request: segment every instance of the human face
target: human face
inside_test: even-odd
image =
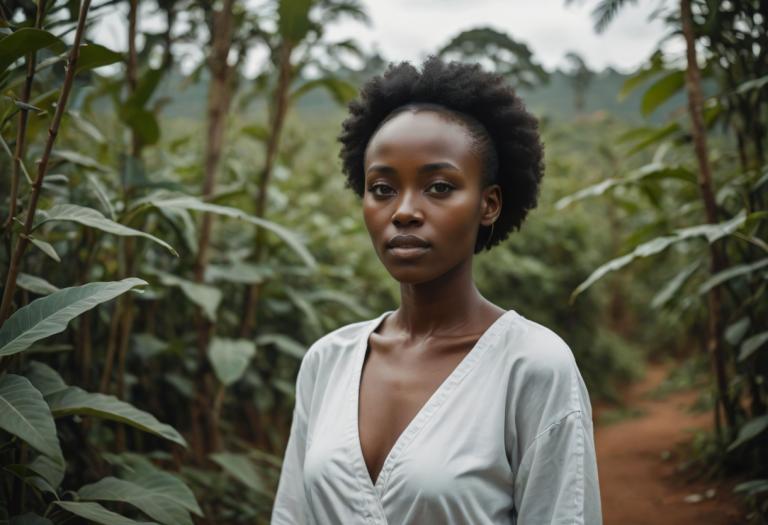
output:
[[[460,264],[471,261],[480,225],[490,225],[500,212],[500,190],[498,185],[482,189],[482,162],[473,147],[474,140],[464,126],[438,113],[426,110],[414,111],[407,110],[383,124],[368,143],[364,160],[365,178],[363,201],[364,220],[378,256],[391,275],[402,283],[418,284],[438,278]],[[388,242],[397,235],[414,235],[427,244],[420,247],[392,247]]]

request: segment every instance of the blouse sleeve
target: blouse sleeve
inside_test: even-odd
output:
[[[548,329],[537,328],[530,331],[526,340],[531,349],[524,353],[527,357],[518,364],[518,375],[514,375],[510,424],[515,425],[509,431],[513,438],[512,466],[514,473],[514,499],[518,525],[602,525],[602,516],[590,397],[571,350],[561,338]]]
[[[291,428],[282,466],[271,517],[271,525],[304,525],[308,523],[306,512],[307,508],[303,483],[304,462],[307,443],[307,425],[316,374],[315,356],[311,347],[302,360],[296,382],[296,395]]]
[[[535,438],[522,457],[515,480],[515,495],[518,525],[600,525],[602,521],[596,459],[591,423],[582,411],[573,411],[551,425]]]

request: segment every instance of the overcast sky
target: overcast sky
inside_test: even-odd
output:
[[[346,23],[339,29],[367,44],[376,43],[385,57],[391,60],[418,60],[443,45],[461,31],[475,27],[488,26],[507,33],[515,39],[527,44],[541,63],[550,69],[561,65],[565,54],[570,51],[575,51],[582,55],[590,67],[600,69],[610,65],[618,69],[633,68],[644,61],[664,34],[664,27],[659,21],[649,22],[648,18],[656,7],[670,3],[657,0],[640,0],[640,6],[629,4],[605,32],[599,35],[594,32],[591,12],[597,0],[586,0],[566,6],[564,0],[364,0],[372,21],[372,27],[367,28],[356,23]]]
[[[624,71],[632,70],[645,61],[665,33],[661,21],[649,21],[650,14],[660,6],[671,6],[671,0],[639,0],[638,5],[629,3],[603,34],[594,33],[591,12],[598,0],[578,0],[566,6],[565,0],[361,0],[372,20],[370,27],[356,21],[345,21],[328,29],[334,40],[354,37],[367,49],[377,48],[387,60],[419,61],[444,44],[461,31],[486,25],[507,33],[512,37],[529,45],[539,62],[549,69],[562,65],[565,54],[571,50],[581,54],[591,68],[601,70],[608,66]],[[114,13],[97,26],[95,40],[114,49],[125,49],[126,18],[124,13]],[[151,26],[154,30],[162,20],[144,16],[140,21],[142,27]],[[665,49],[678,52],[681,47],[674,39]]]

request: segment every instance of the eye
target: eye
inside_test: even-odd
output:
[[[454,189],[453,185],[443,182],[436,182],[429,187],[432,188],[438,188],[438,191],[431,193],[446,194],[450,192]],[[440,191],[440,188],[442,188],[442,191]]]
[[[389,190],[393,189],[389,186],[384,184],[374,184],[368,187],[368,191],[375,196],[379,197],[391,195],[391,193],[389,193],[377,191],[378,189]]]

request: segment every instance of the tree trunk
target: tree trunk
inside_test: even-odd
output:
[[[278,151],[282,131],[288,107],[288,95],[293,76],[291,61],[294,46],[290,41],[286,41],[281,45],[278,81],[273,98],[273,104],[274,110],[269,137],[267,143],[265,164],[260,177],[259,188],[255,212],[255,216],[264,218],[266,211],[268,188]],[[261,288],[261,283],[250,285],[246,295],[240,332],[240,337],[249,337],[255,324],[255,316]],[[260,227],[256,233],[256,238],[254,259],[257,264],[263,259],[264,229]]]
[[[685,82],[688,98],[688,107],[692,125],[692,135],[699,168],[698,175],[698,183],[706,214],[707,222],[713,224],[718,222],[718,215],[708,155],[707,143],[702,114],[703,100],[700,75],[696,55],[694,31],[690,0],[681,0],[681,21],[686,44],[687,65]],[[721,287],[714,286],[707,294],[708,315],[707,338],[707,351],[710,353],[718,391],[718,400],[722,407],[728,433],[727,439],[732,438],[730,434],[735,427],[735,411],[733,403],[728,392],[728,381],[726,367],[725,351],[722,339],[723,325]],[[724,256],[716,242],[709,245],[709,271],[713,276],[726,266]]]

